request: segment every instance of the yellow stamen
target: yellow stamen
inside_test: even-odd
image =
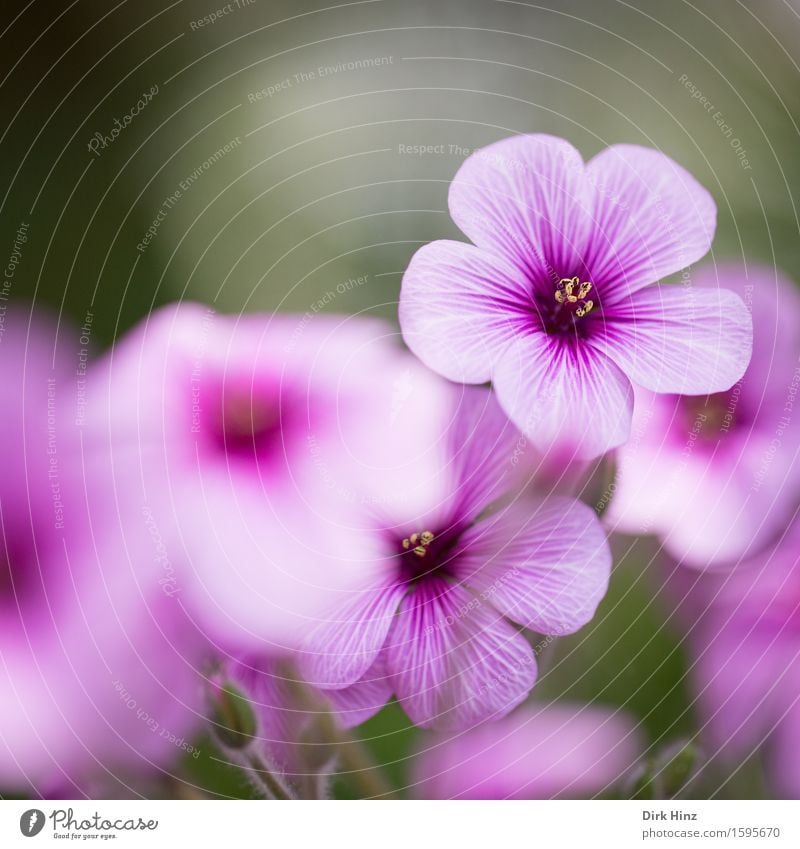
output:
[[[576,317],[582,317],[589,313],[594,307],[594,302],[586,299],[593,287],[592,283],[588,281],[581,282],[577,276],[570,278],[563,278],[558,282],[556,290],[554,294],[556,302],[560,304],[577,304],[575,312]]]
[[[434,539],[434,534],[429,531],[424,531],[421,533],[413,533],[409,537],[402,540],[402,545],[404,550],[409,550],[413,547],[413,553],[420,557],[424,557],[427,552],[427,548]]]

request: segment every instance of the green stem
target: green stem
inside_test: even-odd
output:
[[[397,795],[387,780],[383,771],[370,755],[363,742],[341,729],[329,712],[320,716],[320,725],[324,736],[336,749],[342,772],[358,786],[364,798],[372,798],[397,799]]]
[[[254,751],[249,751],[244,756],[248,766],[255,772],[258,781],[272,798],[282,800],[290,800],[296,797],[281,778],[272,771],[258,753]]]
[[[304,709],[315,715],[319,732],[324,741],[335,750],[341,772],[347,775],[359,789],[363,798],[399,798],[380,767],[373,759],[363,742],[341,728],[329,708],[316,691],[296,676],[292,668],[287,664],[283,679],[293,688],[296,702]]]

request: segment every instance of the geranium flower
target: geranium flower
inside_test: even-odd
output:
[[[737,767],[758,749],[763,749],[769,782],[779,798],[800,799],[800,765],[797,758],[800,739],[800,524],[796,519],[777,546],[742,564],[722,579],[701,576],[699,594],[705,598],[707,610],[689,641],[695,652],[694,679],[705,732],[711,744],[709,755]]]
[[[90,424],[106,437],[119,488],[131,480],[146,492],[148,506],[162,534],[190,565],[182,578],[182,600],[214,638],[232,650],[283,651],[291,648],[330,597],[355,581],[348,515],[363,505],[427,490],[425,446],[435,444],[444,394],[443,382],[399,346],[395,331],[383,322],[332,316],[249,315],[225,317],[199,305],[183,304],[160,309],[124,338],[104,360],[106,394],[96,389]]]
[[[595,706],[557,703],[523,708],[499,722],[486,724],[468,732],[440,739],[427,740],[415,762],[413,795],[425,799],[523,799],[586,798],[607,793],[624,779],[643,752],[642,739],[632,719],[623,712]]]
[[[139,491],[114,492],[109,469],[97,444],[82,440],[73,424],[78,408],[73,358],[80,333],[73,328],[11,310],[4,315],[0,346],[4,370],[1,393],[0,440],[4,448],[0,495],[0,785],[3,791],[71,799],[92,789],[107,796],[125,794],[156,769],[169,769],[193,751],[190,740],[200,720],[200,679],[195,671],[207,648],[186,617],[176,597],[162,582],[167,568],[140,512]],[[123,529],[117,510],[138,520]]]
[[[611,560],[605,537],[593,511],[576,500],[558,498],[538,505],[501,497],[515,490],[512,457],[521,437],[486,390],[473,389],[457,395],[446,443],[449,460],[441,466],[441,500],[432,508],[416,512],[373,511],[364,518],[364,530],[352,534],[350,551],[370,566],[360,590],[316,626],[308,638],[299,662],[306,681],[327,691],[338,691],[334,705],[346,717],[344,691],[349,688],[359,718],[378,709],[394,693],[413,722],[423,727],[462,728],[508,712],[526,697],[536,678],[535,657],[519,626],[541,633],[560,635],[574,632],[590,620],[607,587]]]
[[[612,529],[635,534],[656,533],[667,550],[682,563],[699,567],[731,562],[754,554],[775,540],[785,527],[800,497],[800,399],[800,340],[796,331],[796,318],[800,311],[800,297],[795,286],[772,269],[728,265],[696,275],[697,298],[723,283],[741,295],[752,308],[754,332],[753,356],[744,377],[727,392],[703,396],[658,395],[636,388],[632,440],[618,452],[618,469],[612,500],[604,518]]]
[[[651,285],[702,257],[710,249],[717,213],[711,196],[690,174],[660,152],[631,145],[612,145],[585,164],[576,150],[564,140],[543,134],[505,139],[474,153],[462,165],[449,189],[450,216],[474,244],[443,240],[430,243],[415,254],[403,278],[399,312],[405,342],[428,366],[453,381],[492,384],[505,411],[541,451],[565,443],[580,457],[597,456],[627,440],[630,428],[633,383],[653,391],[702,395],[728,390],[742,375],[750,357],[750,318],[740,298],[725,289],[695,291],[690,285]]]

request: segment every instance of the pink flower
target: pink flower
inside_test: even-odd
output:
[[[706,733],[716,750],[708,753],[735,766],[763,746],[769,775],[775,793],[784,798],[800,799],[800,764],[796,755],[800,749],[800,555],[800,524],[796,519],[780,543],[773,549],[741,565],[712,590],[703,589],[708,602],[708,612],[702,618],[692,641],[696,655],[694,677]]]
[[[796,331],[796,318],[800,311],[800,297],[794,285],[771,269],[730,265],[696,275],[697,293],[716,291],[720,282],[741,294],[751,304],[754,328],[753,358],[743,378],[728,392],[696,397],[657,395],[637,388],[632,439],[618,453],[618,470],[612,502],[605,516],[610,528],[628,533],[658,533],[666,549],[681,562],[699,567],[728,562],[757,553],[777,537],[794,511],[800,491],[800,401],[800,340]]]
[[[439,469],[439,503],[416,512],[386,506],[365,516],[363,530],[354,529],[349,550],[370,567],[359,590],[315,627],[299,660],[305,679],[328,692],[343,717],[348,703],[353,704],[354,722],[379,709],[394,693],[413,722],[424,727],[459,729],[505,714],[526,697],[536,678],[536,662],[530,646],[515,623],[542,634],[571,634],[590,620],[605,592],[611,564],[606,540],[593,511],[579,502],[560,498],[537,505],[511,499],[515,484],[512,458],[521,438],[485,389],[458,391],[445,444],[447,460]]]
[[[622,781],[642,754],[643,745],[633,721],[626,714],[601,707],[560,704],[529,706],[496,723],[487,724],[466,733],[428,742],[416,761],[414,795],[426,799],[525,799],[586,798],[607,793]]]
[[[56,324],[13,311],[4,316],[0,342],[3,370],[0,440],[3,446],[3,473],[0,477],[0,517],[3,531],[0,563],[0,788],[40,796],[77,797],[94,785],[107,795],[118,795],[155,768],[168,768],[185,756],[198,723],[201,691],[195,669],[206,649],[175,599],[166,594],[160,581],[165,573],[140,512],[136,523],[123,529],[117,512],[134,493],[113,493],[107,469],[72,425],[78,408],[74,375],[80,333],[62,324],[57,339]]]
[[[349,515],[357,507],[426,488],[425,459],[416,446],[433,444],[443,402],[443,383],[400,347],[391,328],[382,322],[331,316],[222,316],[198,305],[187,304],[161,309],[115,346],[106,360],[108,395],[94,408],[94,425],[109,436],[109,462],[117,471],[117,485],[139,480],[161,532],[188,561],[182,599],[213,638],[236,650],[281,651],[292,647],[330,598],[359,578],[359,565],[353,563]]]
[[[452,218],[474,244],[438,240],[418,250],[404,276],[400,304],[400,321],[406,343],[431,368],[455,382],[482,383],[491,380],[503,409],[541,451],[564,442],[581,457],[596,456],[625,442],[630,432],[633,383],[652,391],[702,395],[728,390],[742,376],[750,355],[750,318],[740,298],[725,289],[694,290],[686,285],[651,285],[701,258],[711,245],[717,215],[712,197],[686,171],[659,152],[630,145],[611,146],[586,163],[568,142],[544,134],[503,139],[467,158],[451,184],[448,204]]]

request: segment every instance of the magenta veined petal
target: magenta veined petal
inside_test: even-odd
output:
[[[505,715],[526,697],[536,680],[536,663],[531,647],[498,611],[463,587],[432,579],[419,585],[415,592],[404,599],[394,625],[387,639],[387,662],[396,695],[411,720],[418,726],[443,730],[467,728],[483,721]]]
[[[518,339],[495,368],[494,387],[501,405],[509,416],[543,454],[557,444],[571,451],[576,459],[595,457],[625,442],[629,435],[633,401],[633,389],[626,375],[603,353],[573,340],[534,333]]]
[[[494,393],[472,387],[466,387],[454,403],[452,416],[447,433],[447,448],[452,468],[453,490],[451,510],[462,521],[470,521],[497,499],[518,487],[522,482],[522,471],[513,463],[523,437],[501,408]]]
[[[385,581],[353,593],[351,598],[345,602],[326,619],[322,619],[312,629],[306,642],[306,649],[298,657],[299,666],[304,678],[313,686],[336,689],[357,683],[372,665],[383,645],[401,599],[406,591],[403,585],[393,581]]]
[[[499,258],[468,244],[450,241],[435,241],[416,252],[403,277],[399,319],[405,342],[426,365],[451,380],[470,383],[481,383],[490,380],[492,365],[529,321],[528,313],[533,307],[532,297],[523,274]]]
[[[462,164],[451,185],[448,202],[451,216],[460,229],[481,249],[501,257],[524,272],[531,279],[544,282],[552,279],[551,269],[579,268],[590,233],[593,191],[584,174],[584,163],[578,151],[565,140],[552,136],[541,134],[507,138],[476,151]]]
[[[665,285],[647,288],[614,305],[614,321],[605,322],[602,331],[590,339],[590,344],[605,352],[627,375],[633,383],[655,392],[687,394],[708,394],[727,390],[744,374],[751,357],[753,332],[751,319],[747,307],[739,296],[728,290]]]
[[[595,189],[592,216],[592,234],[584,260],[594,279],[603,284],[605,301],[626,295],[685,268],[703,257],[710,249],[716,226],[716,206],[709,192],[685,169],[659,151],[635,145],[619,144],[608,147],[586,164],[586,178]]]
[[[607,589],[611,568],[611,555],[602,526],[591,508],[573,499],[553,498],[538,505],[517,503],[469,529],[461,539],[462,551],[457,561],[459,577],[511,620],[542,634],[562,635],[575,632],[592,619]]]
[[[392,696],[392,683],[386,665],[386,652],[382,651],[361,679],[348,687],[340,689],[329,689],[322,691],[332,707],[336,712],[337,718],[344,728],[351,728],[357,726],[369,719],[385,706]]]

